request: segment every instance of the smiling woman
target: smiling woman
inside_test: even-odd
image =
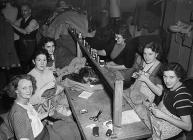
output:
[[[167,139],[175,136],[179,134],[182,130],[189,131],[192,129],[192,125],[191,118],[193,107],[192,100],[192,96],[191,94],[183,83],[184,75],[185,77],[185,72],[183,68],[180,64],[176,63],[171,63],[164,65],[162,70],[163,78],[165,84],[167,88],[167,90],[165,90],[163,98],[158,107],[151,107],[152,112],[154,116],[152,116],[153,127],[155,127],[157,131],[161,132],[161,136],[160,134],[161,139]]]
[[[134,83],[126,92],[127,96],[129,96],[135,105],[136,104],[143,104],[146,106],[148,106],[149,102],[152,103],[153,103],[156,96],[160,96],[162,95],[162,91],[163,89],[161,80],[158,76],[158,72],[160,68],[161,64],[161,63],[157,58],[159,54],[160,47],[161,47],[159,43],[154,41],[153,41],[149,43],[148,43],[143,46],[143,58],[141,62],[140,61],[138,65],[136,65],[136,71],[134,72],[132,77],[136,79]]]
[[[42,116],[36,112],[32,105],[29,102],[30,99],[32,95],[35,90],[36,83],[35,78],[29,75],[20,75],[18,76],[13,77],[9,85],[9,88],[12,89],[12,94],[16,94],[16,99],[8,116],[8,122],[11,130],[14,134],[14,135],[17,140],[61,140],[65,139],[72,140],[80,140],[80,135],[78,129],[76,125],[71,118],[60,118],[57,122],[53,122],[52,126],[49,124],[44,125],[41,121],[45,116]]]

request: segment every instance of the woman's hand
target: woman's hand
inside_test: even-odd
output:
[[[56,95],[60,93],[64,90],[64,89],[65,88],[60,85],[56,85],[57,87],[56,94],[55,92]]]
[[[153,113],[155,117],[162,119],[164,119],[166,114],[156,107],[150,107],[151,112]]]
[[[139,76],[138,80],[143,82],[147,83],[148,79],[149,81],[149,76],[147,74],[143,73],[142,72]]]

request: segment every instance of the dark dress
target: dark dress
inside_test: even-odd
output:
[[[135,41],[136,40],[128,40],[127,42],[126,40],[126,45],[125,47],[116,58],[115,57],[112,61],[119,65],[123,65],[127,68],[131,68],[133,65],[135,60],[135,56],[137,51],[137,47]]]
[[[5,68],[18,67],[20,64],[18,57],[16,53],[16,51],[14,47],[14,33],[12,28],[10,24],[4,20],[6,19],[2,18],[4,17],[0,15],[0,68],[3,67]]]

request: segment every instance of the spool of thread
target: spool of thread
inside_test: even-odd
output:
[[[112,134],[112,130],[110,129],[108,129],[106,133],[106,136],[110,137]]]

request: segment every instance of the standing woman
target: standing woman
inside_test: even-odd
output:
[[[152,117],[153,128],[154,126],[159,133],[160,131],[160,135],[161,139],[167,139],[173,137],[177,135],[183,130],[187,131],[191,131],[192,127],[191,114],[192,116],[193,106],[193,102],[191,93],[188,90],[183,84],[183,80],[185,76],[185,72],[183,68],[180,64],[176,63],[169,63],[163,67],[162,73],[163,75],[163,79],[167,89],[164,93],[163,99],[162,100],[158,106],[159,107],[151,107],[152,112],[154,115],[153,119]]]
[[[9,114],[9,120],[12,131],[17,140],[62,140],[66,139],[71,140],[80,140],[80,135],[77,127],[70,118],[65,118],[62,120],[54,122],[51,126],[51,124],[44,125],[40,120],[47,116],[42,116],[38,114],[30,103],[29,101],[31,97],[35,91],[36,83],[35,79],[32,76],[28,75],[18,75],[20,76],[15,76],[12,80],[9,85],[9,89],[12,90],[12,94],[16,94],[16,99]],[[50,112],[48,112],[47,117],[49,113]]]

